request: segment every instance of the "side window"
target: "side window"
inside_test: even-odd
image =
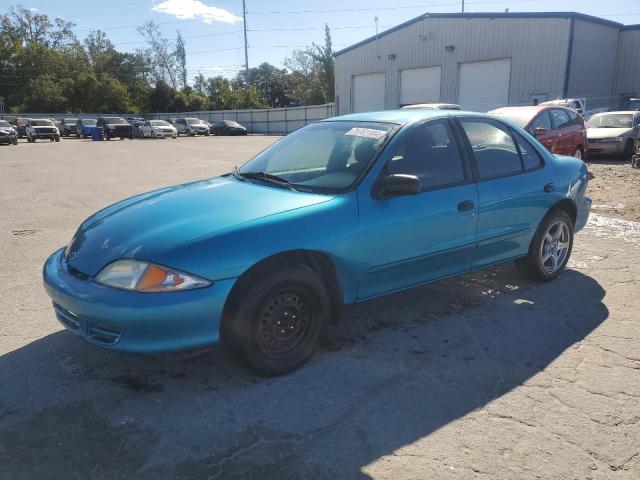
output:
[[[396,149],[387,166],[389,174],[406,174],[418,176],[424,190],[461,182],[466,179],[464,164],[456,141],[447,121],[435,121],[416,126],[411,130]]]
[[[534,133],[536,128],[543,128],[548,131],[550,131],[553,129],[552,126],[548,111],[546,109],[536,117],[532,123],[531,128],[531,133]]]
[[[479,176],[481,179],[514,174],[522,172],[522,165],[519,154],[513,139],[507,128],[483,119],[461,119],[462,127],[466,133],[474,153]]]
[[[522,160],[525,170],[532,170],[538,168],[542,166],[543,162],[542,158],[538,152],[523,136],[516,132],[513,132],[519,147]]]
[[[561,129],[566,128],[571,126],[571,120],[567,112],[568,111],[557,109],[551,109],[551,115],[555,129]]]
[[[571,125],[576,126],[581,126],[580,123],[579,117],[577,113],[577,112],[572,111],[568,111],[567,114],[568,114],[570,119]]]

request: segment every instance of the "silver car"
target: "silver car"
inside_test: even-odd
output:
[[[640,138],[640,112],[636,111],[619,111],[613,112],[599,113],[590,117],[586,123],[588,143],[588,151],[590,155],[622,155],[626,158],[630,158],[633,154],[635,142]]]
[[[177,137],[177,132],[176,128],[169,123],[163,120],[150,120],[144,122],[139,128],[142,138],[165,138],[170,137],[176,139]]]
[[[183,117],[185,118],[178,118],[174,123],[178,135],[185,134],[190,136],[199,135],[204,135],[208,136],[210,132],[208,126],[203,123],[201,119],[197,118]]]

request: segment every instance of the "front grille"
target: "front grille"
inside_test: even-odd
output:
[[[120,338],[122,333],[122,329],[116,325],[93,321],[89,322],[88,336],[94,342],[106,345],[114,345]]]
[[[37,130],[36,128],[36,133],[40,134],[45,133],[47,134],[56,132],[54,128],[38,128]]]
[[[80,323],[77,315],[70,311],[55,303],[53,303],[54,309],[55,310],[57,319],[66,327],[75,333],[79,332],[80,328]]]

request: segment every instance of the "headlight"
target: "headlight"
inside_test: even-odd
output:
[[[154,264],[135,260],[123,260],[116,261],[103,268],[95,278],[97,282],[107,286],[129,290],[145,292],[162,292],[193,289],[205,287],[211,285],[210,281],[172,269]]]
[[[600,140],[601,142],[606,143],[616,143],[623,142],[624,140],[623,138],[619,137],[612,137],[608,138],[604,138]]]

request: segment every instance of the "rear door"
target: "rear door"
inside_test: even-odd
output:
[[[550,110],[550,114],[556,135],[556,150],[554,153],[562,155],[573,155],[575,147],[575,138],[576,134],[574,125],[569,115],[567,110],[555,108]]]
[[[459,121],[469,142],[468,146],[473,154],[475,172],[477,181],[479,204],[477,235],[477,244],[472,264],[475,268],[521,256],[527,253],[532,238],[541,220],[549,209],[558,199],[558,193],[554,191],[554,173],[550,166],[546,165],[540,153],[523,137],[501,122],[483,117],[460,117]]]

